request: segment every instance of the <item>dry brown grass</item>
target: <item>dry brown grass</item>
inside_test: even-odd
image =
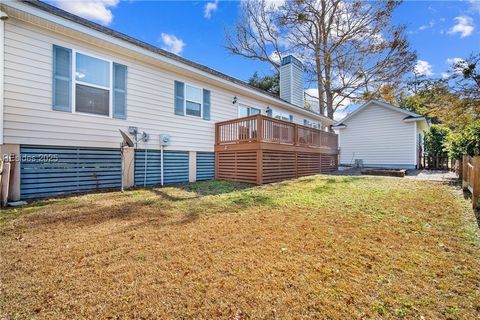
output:
[[[0,223],[0,318],[68,319],[95,318],[101,319],[230,318],[339,318],[451,318],[472,319],[480,317],[480,250],[476,225],[467,204],[450,192],[446,186],[398,179],[316,177],[258,188],[248,188],[220,182],[199,183],[187,188],[168,188],[90,195],[40,202],[7,214]]]

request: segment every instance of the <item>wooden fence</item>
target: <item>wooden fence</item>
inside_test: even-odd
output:
[[[475,156],[473,157],[466,155],[463,156],[462,177],[462,187],[470,192],[472,196],[472,205],[475,210],[479,207],[480,191],[480,156]]]
[[[454,163],[451,158],[450,160],[446,154],[433,154],[423,153],[421,161],[421,165],[423,169],[436,170],[448,170],[453,169],[454,165]]]

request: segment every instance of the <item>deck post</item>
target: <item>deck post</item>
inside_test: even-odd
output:
[[[468,169],[467,165],[468,161],[468,157],[466,153],[464,153],[462,159],[462,174],[461,178],[462,182],[462,186],[463,190],[466,190],[468,186],[467,175],[468,175],[467,171]]]
[[[258,114],[256,118],[257,124],[257,130],[256,141],[259,142],[263,141],[264,137],[263,138],[264,133],[263,126],[263,118],[261,114]]]
[[[263,183],[263,153],[262,149],[258,149],[256,153],[257,167],[257,174],[256,181],[257,185],[262,185]]]
[[[298,125],[296,124],[294,124],[293,137],[293,145],[296,146],[298,145]]]

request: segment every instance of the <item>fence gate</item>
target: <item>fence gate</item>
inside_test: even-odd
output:
[[[120,150],[110,149],[82,148],[53,147],[22,145],[20,149],[21,157],[21,174],[20,187],[22,199],[42,198],[62,195],[82,192],[97,191],[107,189],[121,188],[121,155]]]
[[[160,150],[143,150],[139,149],[135,151],[135,186],[154,185],[161,185],[161,154]],[[164,184],[169,184],[187,182],[189,181],[189,153],[181,151],[164,151]]]

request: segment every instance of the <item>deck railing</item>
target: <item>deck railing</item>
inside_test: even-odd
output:
[[[216,123],[216,145],[225,145],[261,142],[314,148],[325,147],[332,149],[338,149],[338,137],[336,134],[297,124],[262,115],[255,115]]]

